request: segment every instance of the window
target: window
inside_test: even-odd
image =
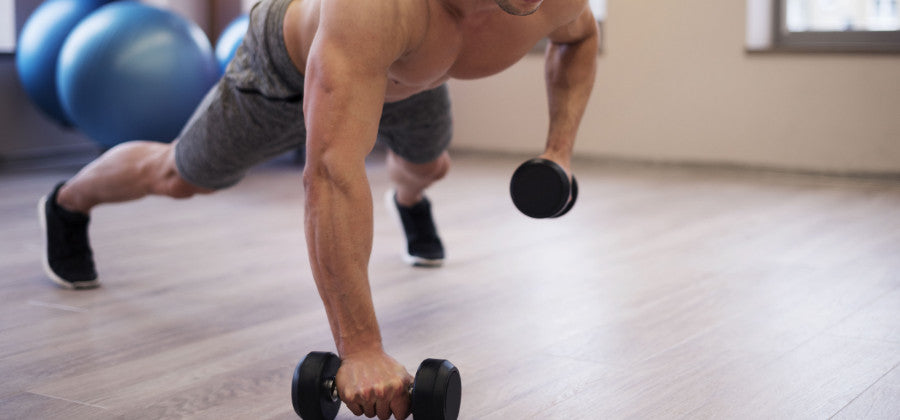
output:
[[[0,53],[9,53],[14,52],[15,48],[16,36],[15,13],[15,4],[14,0],[0,0]]]
[[[756,50],[858,52],[900,52],[900,0],[748,0],[748,10],[747,44],[749,49]]]
[[[898,9],[898,0],[786,0],[785,6],[786,10],[784,22],[788,32],[833,32],[856,31],[895,31],[900,30],[900,9]]]
[[[606,6],[607,0],[589,0],[590,6],[597,20],[600,22],[604,21],[606,12]]]

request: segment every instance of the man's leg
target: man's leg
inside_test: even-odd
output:
[[[166,195],[177,198],[185,198],[197,193],[207,193],[212,191],[191,185],[179,176],[174,163],[174,146],[169,144],[136,141],[122,144],[113,148],[84,168],[70,180],[57,186],[51,194],[39,202],[39,215],[46,241],[43,262],[46,273],[55,283],[70,289],[95,288],[99,284],[88,237],[89,212],[98,204],[134,200],[150,194]]]
[[[385,104],[379,128],[379,139],[389,147],[388,160],[388,171],[397,193],[387,197],[388,208],[399,217],[407,239],[407,252],[403,255],[406,261],[417,266],[441,266],[444,258],[444,249],[434,224],[429,201],[424,194],[425,189],[445,176],[449,170],[450,160],[447,150],[452,137],[452,117],[448,89],[445,84],[434,89],[420,93],[401,101]]]
[[[291,2],[287,0],[263,1],[252,10],[249,30],[225,74],[200,103],[175,142],[168,144],[149,142],[128,142],[113,148],[40,201],[40,215],[47,243],[44,261],[47,274],[62,286],[72,288],[96,287],[98,283],[87,235],[90,211],[98,204],[134,200],[151,194],[182,198],[231,186],[240,181],[250,167],[301,145],[306,137],[301,110],[303,76],[294,66],[287,53],[282,32],[285,13]]]
[[[433,161],[422,164],[411,163],[389,150],[387,157],[388,170],[390,178],[396,191],[396,201],[403,206],[410,207],[420,202],[424,197],[424,192],[429,186],[445,177],[450,168],[450,158],[448,152],[444,151],[438,158]]]
[[[138,199],[150,195],[164,195],[176,198],[186,198],[198,193],[209,193],[213,191],[191,185],[179,175],[175,166],[174,145],[155,142],[135,141],[121,144],[111,149],[83,169],[60,188],[55,202],[67,210],[84,214],[89,214],[92,208],[99,204],[129,201]]]
[[[399,218],[407,239],[407,250],[403,257],[407,262],[415,266],[434,267],[442,265],[444,257],[444,249],[434,224],[430,203],[424,194],[425,189],[444,177],[449,170],[450,164],[449,154],[445,151],[435,160],[420,165],[408,161],[389,150],[388,155],[388,171],[395,188],[389,192],[386,201],[388,208]]]

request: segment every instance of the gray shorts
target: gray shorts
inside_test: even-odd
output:
[[[302,108],[304,77],[295,67],[289,57],[283,39],[283,18],[291,0],[262,0],[251,11],[250,27],[225,74],[205,97],[178,137],[175,149],[176,164],[180,175],[192,184],[209,189],[225,188],[238,183],[252,166],[305,145],[306,132]],[[448,148],[452,134],[452,123],[447,87],[443,85],[435,89],[420,93],[402,101],[384,104],[377,138],[399,156],[414,163],[426,163],[438,158]]]

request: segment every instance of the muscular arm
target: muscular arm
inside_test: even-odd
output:
[[[399,31],[384,24],[395,18],[390,8],[367,6],[351,0],[334,0],[322,3],[319,26],[307,59],[303,110],[307,126],[307,162],[303,178],[306,191],[306,235],[314,278],[327,313],[338,351],[344,356],[355,352],[381,348],[381,339],[372,302],[367,273],[372,244],[372,199],[365,168],[365,158],[374,145],[386,87],[388,67],[404,51]]]
[[[545,77],[547,88],[550,120],[548,136],[544,157],[554,160],[569,171],[575,137],[594,83],[599,42],[599,33],[596,20],[586,4],[578,17],[568,24],[554,31],[549,37],[550,41],[545,54]]]
[[[387,67],[392,59],[391,52],[365,48],[366,39],[357,39],[355,31],[346,31],[357,17],[343,11],[342,1],[323,3],[319,30],[311,46],[306,66],[304,112],[307,124],[307,163],[304,173],[304,184],[306,191],[306,209],[305,228],[313,274],[325,307],[338,349],[342,356],[356,351],[382,347],[372,302],[367,275],[368,262],[372,244],[372,200],[365,169],[365,158],[373,146],[385,91]]]
[[[338,383],[340,396],[355,414],[377,415],[385,419],[392,413],[400,419],[409,411],[403,392],[411,379],[403,367],[384,353],[368,280],[368,267],[373,235],[372,200],[364,159],[374,145],[385,95],[389,66],[405,52],[406,44],[402,26],[394,24],[401,14],[388,2],[358,2],[354,0],[332,0],[322,3],[319,26],[306,61],[304,111],[307,128],[307,160],[303,177],[306,194],[305,229],[313,275],[327,314],[336,346],[344,363],[338,373]]]

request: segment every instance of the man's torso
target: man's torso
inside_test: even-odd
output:
[[[494,10],[463,17],[458,16],[440,0],[390,0],[401,2],[407,17],[413,21],[410,32],[415,32],[415,45],[388,68],[388,80],[385,102],[393,102],[440,85],[450,78],[467,79],[481,78],[498,73],[514,64],[530,51],[536,43],[556,28],[572,20],[584,7],[584,0],[547,0],[536,13],[528,16],[515,16],[505,13],[498,6]],[[318,29],[319,12],[322,0],[294,0],[287,11],[284,24],[285,41],[292,60],[303,73],[310,47]]]

